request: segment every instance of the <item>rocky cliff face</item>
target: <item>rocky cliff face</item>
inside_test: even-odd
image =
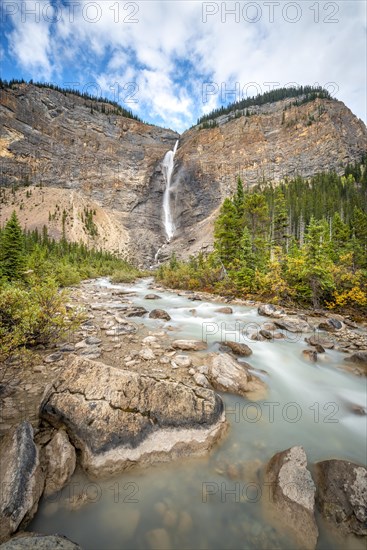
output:
[[[362,121],[358,120],[344,104],[334,100],[320,99],[293,107],[291,99],[248,109],[250,116],[228,115],[217,118],[218,126],[210,129],[191,128],[180,137],[172,183],[172,207],[177,228],[176,237],[166,246],[162,215],[162,203],[165,184],[161,168],[161,162],[167,150],[172,149],[178,136],[175,132],[145,124],[120,116],[98,112],[101,105],[74,95],[28,85],[20,85],[13,89],[1,90],[0,107],[0,152],[1,162],[0,185],[5,186],[25,182],[49,188],[58,188],[75,193],[108,212],[116,227],[108,230],[117,235],[113,240],[113,250],[124,251],[127,243],[129,256],[143,265],[151,263],[158,248],[164,244],[160,257],[164,259],[174,248],[183,255],[211,247],[213,222],[222,200],[234,191],[237,176],[241,175],[245,185],[252,185],[262,179],[278,181],[284,177],[299,174],[306,177],[318,172],[331,169],[341,172],[346,163],[359,159],[367,149],[367,130]],[[116,240],[124,239],[124,245],[116,246]]]
[[[1,186],[26,183],[50,188],[62,188],[83,196],[112,213],[118,226],[122,225],[130,237],[130,256],[136,259],[152,256],[157,248],[156,242],[163,233],[161,218],[161,205],[165,185],[160,168],[160,163],[166,151],[172,148],[178,136],[175,132],[142,123],[125,117],[99,112],[102,104],[81,98],[75,95],[29,85],[20,85],[13,89],[1,90],[0,109],[0,128]],[[56,208],[57,198],[55,204],[49,206],[52,211]],[[114,109],[106,103],[105,110]]]

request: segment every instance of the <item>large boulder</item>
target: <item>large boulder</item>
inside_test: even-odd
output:
[[[58,535],[46,535],[29,532],[23,532],[14,537],[0,546],[0,550],[80,550],[82,549],[79,545],[72,542],[64,536]]]
[[[265,473],[265,486],[269,486],[269,502],[265,501],[266,512],[272,522],[288,531],[297,548],[314,549],[317,543],[318,531],[314,515],[316,489],[310,473],[307,467],[307,456],[302,446],[296,446],[278,453],[272,457],[267,466]]]
[[[47,460],[47,476],[45,486],[45,495],[48,496],[62,489],[69,480],[74,472],[76,464],[76,456],[74,447],[70,443],[68,436],[64,430],[59,430],[53,437],[44,450]]]
[[[343,535],[353,534],[361,536],[367,536],[367,472],[366,468],[354,463],[343,460],[326,460],[315,464],[314,469],[314,476],[317,487],[316,501],[317,506],[324,518],[329,522]]]
[[[207,377],[213,387],[217,390],[234,394],[257,398],[265,397],[266,393],[266,387],[263,381],[251,374],[249,370],[251,367],[246,363],[240,363],[228,354],[224,353],[214,354],[209,355],[208,373]]]
[[[275,325],[282,329],[292,333],[297,333],[310,332],[312,329],[310,325],[305,321],[303,319],[290,317],[283,317],[282,319],[278,319],[274,321]]]
[[[207,345],[208,344],[203,341],[199,340],[186,340],[182,339],[184,340],[176,340],[172,342],[172,348],[187,351],[199,351],[207,349]]]
[[[90,475],[113,474],[137,464],[144,465],[186,455],[200,455],[208,451],[219,438],[226,426],[223,404],[219,396],[209,389],[191,387],[175,381],[118,369],[76,356],[63,370],[59,378],[45,394],[41,407],[41,416],[56,428],[65,427],[72,442],[81,452],[81,464]]]
[[[38,503],[44,487],[44,476],[40,464],[38,449],[33,440],[33,428],[29,422],[24,421],[5,435],[1,441],[0,448],[0,485],[1,489],[0,496],[0,543],[8,538],[17,530],[20,525],[26,526],[37,511]]]
[[[283,309],[280,309],[275,306],[271,304],[261,304],[258,308],[258,314],[261,315],[275,318],[279,318],[283,316],[284,316],[285,313]]]

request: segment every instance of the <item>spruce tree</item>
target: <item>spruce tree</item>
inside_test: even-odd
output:
[[[238,242],[238,224],[237,211],[232,201],[227,198],[222,205],[219,216],[215,224],[215,248],[221,261],[226,268],[231,264],[238,255],[239,251]]]
[[[280,246],[285,250],[288,238],[288,229],[289,223],[286,203],[284,195],[281,189],[278,187],[275,192],[274,208],[273,227],[273,245]]]
[[[1,269],[2,275],[9,280],[20,279],[24,271],[25,267],[24,236],[15,211],[14,210],[4,229],[1,235],[0,249]]]

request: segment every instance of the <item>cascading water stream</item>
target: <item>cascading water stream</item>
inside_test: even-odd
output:
[[[178,141],[177,139],[173,150],[167,152],[163,160],[162,167],[164,177],[166,182],[166,186],[163,198],[163,218],[165,231],[168,243],[172,238],[175,232],[175,228],[171,206],[171,184],[172,176],[174,168],[174,159],[177,149],[178,145]]]

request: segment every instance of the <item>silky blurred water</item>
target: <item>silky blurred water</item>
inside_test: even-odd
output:
[[[249,339],[248,334],[272,320],[258,315],[255,308],[234,305],[232,315],[215,312],[224,304],[189,300],[172,292],[158,292],[161,300],[145,300],[151,280],[143,280],[133,285],[113,285],[101,278],[96,286],[107,286],[137,293],[131,298],[135,305],[143,306],[149,311],[158,307],[169,312],[171,321],[136,318],[134,322],[146,324],[151,330],[173,327],[170,335],[176,338],[205,338],[210,349],[217,350],[219,341],[227,339],[245,342],[254,350],[248,361],[255,369],[261,369],[261,375],[270,389],[266,399],[255,403],[237,396],[223,395],[230,427],[225,438],[208,457],[160,465],[144,470],[135,470],[105,482],[91,482],[79,470],[60,494],[42,501],[38,513],[28,529],[44,533],[60,533],[77,542],[86,550],[144,549],[153,547],[179,549],[272,549],[279,548],[293,550],[294,546],[283,533],[267,523],[262,513],[268,497],[267,489],[255,475],[256,467],[265,463],[275,453],[295,445],[303,445],[310,463],[331,458],[345,459],[364,464],[366,460],[366,417],[351,413],[348,403],[366,407],[366,379],[354,376],[338,369],[343,362],[343,354],[330,350],[319,355],[317,364],[306,362],[301,353],[307,346],[300,335],[287,333],[284,340],[257,342]],[[342,548],[348,544],[334,541],[321,523],[317,549]],[[69,511],[65,503],[71,495],[83,493],[88,504],[78,510]],[[359,547],[355,540],[349,548]]]

